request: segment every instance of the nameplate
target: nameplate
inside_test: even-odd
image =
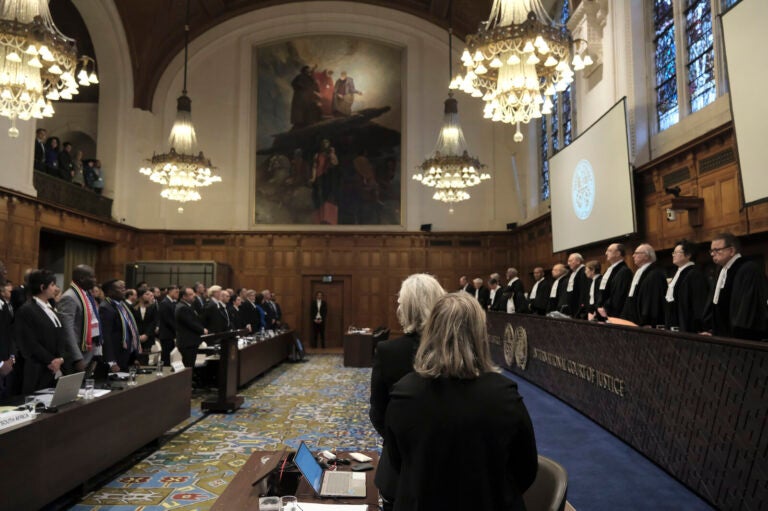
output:
[[[174,372],[178,372],[182,371],[185,367],[182,361],[171,361],[171,366]]]
[[[0,430],[12,427],[18,424],[26,422],[31,420],[35,417],[28,411],[11,411],[4,413],[0,414]]]

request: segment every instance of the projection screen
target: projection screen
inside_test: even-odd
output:
[[[632,168],[629,161],[629,151],[626,118],[626,97],[622,99],[569,145],[550,159],[551,201],[553,253],[606,240],[619,238],[636,231]]]
[[[730,92],[730,98],[738,151],[744,202],[748,205],[764,200],[768,197],[768,166],[765,159],[765,123],[768,118],[768,105],[765,101],[765,89],[768,78],[761,42],[765,35],[768,12],[768,2],[764,0],[743,0],[722,16],[722,22]]]

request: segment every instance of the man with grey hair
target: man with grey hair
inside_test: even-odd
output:
[[[632,273],[625,262],[626,249],[622,243],[612,243],[606,250],[605,254],[608,267],[599,284],[599,298],[597,304],[597,320],[604,321],[609,317],[619,317],[623,309],[632,279]]]
[[[518,275],[518,269],[511,267],[506,270],[506,285],[503,291],[503,296],[505,299],[504,307],[507,313],[522,313],[527,312],[527,306],[524,287]]]
[[[220,300],[222,291],[221,286],[215,285],[208,288],[209,301],[205,306],[203,311],[202,320],[203,326],[211,333],[217,333],[224,332],[230,329],[230,318],[225,304]]]
[[[656,255],[652,246],[644,242],[636,248],[633,254],[633,260],[636,268],[622,313],[621,318],[641,326],[665,325],[665,311],[664,300],[667,286],[666,277],[663,271],[655,265]]]
[[[568,280],[566,288],[566,297],[567,313],[575,318],[586,319],[586,315],[589,298],[590,279],[586,275],[583,255],[576,253],[571,253],[567,260],[567,264],[571,271]]]
[[[483,284],[483,280],[479,277],[472,280],[473,286],[471,293],[480,304],[483,309],[486,310],[490,304],[490,291]]]

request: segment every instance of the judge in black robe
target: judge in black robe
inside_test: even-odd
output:
[[[719,274],[710,299],[707,320],[709,329],[714,335],[744,339],[758,340],[768,338],[768,283],[765,275],[758,265],[751,261],[746,261],[739,252],[739,242],[731,233],[724,233],[715,237],[711,243],[711,253],[714,263],[722,267],[721,271],[728,270],[722,283]],[[718,286],[722,286],[718,294],[717,290]],[[717,294],[717,304],[714,299]]]
[[[672,253],[673,264],[678,268],[675,275],[669,284],[665,298],[665,314],[666,320],[665,324],[668,329],[676,329],[686,332],[698,333],[705,329],[704,320],[709,292],[709,286],[706,276],[691,260],[693,258],[695,245],[687,240],[683,240],[677,243]]]
[[[567,306],[566,313],[576,318],[585,319],[587,314],[587,308],[589,297],[589,289],[592,282],[586,275],[583,257],[577,253],[569,254],[568,261],[568,266],[571,270],[571,274],[568,276],[565,301]]]
[[[625,247],[621,244],[615,243],[610,245],[606,251],[606,260],[610,266],[604,274],[599,287],[600,293],[600,297],[598,303],[598,311],[601,318],[612,317],[618,317],[622,313],[627,297],[633,277],[632,271],[629,269],[624,260],[625,254]]]
[[[518,271],[514,268],[509,268],[506,273],[507,283],[503,290],[504,301],[503,310],[507,311],[509,310],[507,302],[511,299],[514,306],[514,312],[519,313],[524,313],[529,312],[528,304],[525,294],[525,290],[522,282],[518,277]]]
[[[535,267],[533,273],[535,281],[528,299],[528,307],[530,312],[540,315],[546,314],[547,305],[548,305],[551,283],[544,278],[545,274],[543,268],[539,267]]]
[[[506,301],[503,295],[503,289],[498,283],[497,279],[491,279],[489,282],[491,288],[489,291],[489,302],[488,309],[493,311],[506,312]],[[491,298],[491,294],[493,291],[493,298]]]
[[[552,271],[553,281],[550,288],[546,313],[555,311],[560,312],[567,309],[567,303],[566,299],[567,295],[568,271],[565,265],[559,263],[554,265]]]
[[[634,291],[631,287],[621,315],[621,318],[641,326],[655,326],[664,324],[664,298],[667,286],[666,278],[664,272],[654,264],[656,260],[655,252],[649,244],[640,244],[633,254],[633,259],[640,275],[638,279],[633,275]]]
[[[490,293],[489,289],[483,286],[483,281],[479,278],[474,278],[473,281],[474,289],[472,289],[470,293],[477,299],[483,309],[487,310],[490,304]]]

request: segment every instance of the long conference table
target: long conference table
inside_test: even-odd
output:
[[[288,331],[279,334],[274,337],[265,339],[245,346],[238,349],[238,360],[237,364],[238,370],[238,387],[242,387],[255,378],[286,359],[294,342],[295,335],[293,331]]]
[[[160,437],[167,431],[190,416],[191,384],[191,370],[185,370],[172,374],[166,366],[164,376],[138,375],[136,386],[115,390],[104,396],[87,401],[81,399],[59,407],[58,413],[44,413],[31,421],[0,431],[0,511],[14,511],[38,509],[79,486],[148,443]]]
[[[704,336],[645,328],[635,328],[567,319],[556,319],[527,314],[488,313],[491,354],[496,363],[542,388],[576,409],[636,449],[718,509],[739,510],[768,509],[768,347],[768,343]]]

